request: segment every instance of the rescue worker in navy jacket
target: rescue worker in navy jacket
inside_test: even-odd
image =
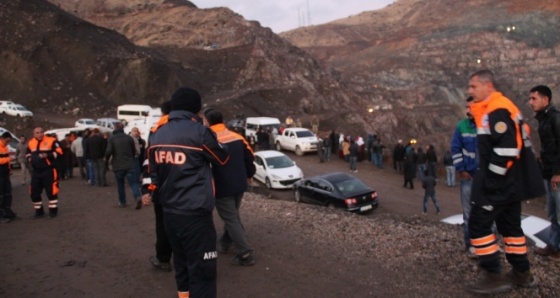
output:
[[[256,171],[253,152],[250,146],[247,142],[244,137],[227,129],[224,123],[222,113],[214,109],[209,109],[204,112],[205,119],[210,127],[216,134],[219,142],[227,149],[229,156],[229,160],[224,166],[216,167],[212,167],[213,176],[216,182],[216,208],[220,217],[224,223],[224,232],[220,238],[220,252],[224,253],[228,251],[232,243],[236,244],[237,254],[231,260],[231,265],[244,266],[252,266],[255,262],[252,254],[253,250],[247,241],[245,232],[240,218],[239,209],[241,205],[243,195]]]
[[[488,70],[480,70],[470,77],[468,91],[474,100],[470,110],[476,123],[479,160],[479,168],[474,177],[471,197],[472,207],[468,226],[474,253],[479,256],[479,264],[482,270],[481,276],[475,283],[468,285],[468,290],[477,293],[495,293],[510,290],[512,283],[518,286],[529,287],[535,285],[535,279],[530,270],[525,236],[521,226],[521,200],[533,198],[544,194],[544,188],[537,164],[528,140],[528,129],[522,124],[522,115],[513,102],[496,90],[493,73]],[[494,221],[504,241],[506,258],[513,268],[507,279],[502,278],[498,243],[492,228]]]
[[[171,101],[172,110],[167,123],[159,128],[152,136],[148,152],[151,179],[156,188],[164,214],[164,225],[173,249],[173,260],[179,297],[188,297],[189,293],[193,297],[216,297],[217,254],[216,249],[216,232],[212,216],[215,202],[212,173],[210,165],[221,166],[227,162],[228,154],[218,142],[213,132],[202,124],[201,118],[197,115],[201,108],[201,99],[197,91],[189,88],[181,88],[173,94]],[[149,204],[149,196],[145,196],[145,204]]]
[[[11,207],[12,203],[12,193],[11,195],[12,187],[10,177],[11,171],[9,151],[8,146],[12,138],[11,134],[6,131],[0,137],[0,223],[7,223],[11,221],[16,218],[16,214],[12,211]]]
[[[27,150],[26,156],[31,165],[32,171],[31,188],[30,186],[31,198],[35,211],[34,218],[40,218],[44,216],[41,194],[44,188],[49,201],[48,205],[49,213],[49,218],[53,218],[57,216],[58,208],[58,200],[59,184],[58,174],[55,161],[58,156],[62,156],[62,149],[56,139],[52,137],[44,135],[44,131],[40,126],[33,129],[33,138],[29,140]]]

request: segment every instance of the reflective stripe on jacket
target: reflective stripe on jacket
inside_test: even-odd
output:
[[[58,142],[54,137],[44,136],[40,141],[35,138],[30,139],[28,143],[27,152],[26,156],[30,161],[31,165],[34,170],[41,170],[55,168],[55,159],[63,154],[62,147],[61,149]],[[46,154],[46,158],[40,158],[38,154]]]
[[[473,120],[467,118],[460,121],[457,126],[453,135],[451,143],[451,155],[452,153],[453,164],[458,172],[467,171],[472,177],[474,174],[478,166],[478,162],[476,154],[477,147],[476,134],[476,126]]]
[[[215,166],[222,166],[227,162],[229,157],[227,153],[218,142],[213,132],[208,128],[202,125],[200,118],[194,114],[186,111],[172,111],[169,115],[169,121],[152,134],[148,151],[150,175],[151,181],[156,186],[164,212],[179,214],[211,213],[214,208],[214,188],[210,162]]]
[[[256,169],[254,163],[254,157],[252,149],[247,142],[242,136],[227,129],[223,123],[212,125],[211,130],[216,133],[218,141],[225,147],[230,157],[228,161],[225,165],[221,166],[212,167],[213,176],[216,183],[216,199],[237,195],[246,191],[248,185],[246,180],[254,176]]]

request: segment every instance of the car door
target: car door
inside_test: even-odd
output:
[[[292,151],[296,150],[295,149],[295,146],[297,142],[297,137],[294,131],[289,131],[289,132],[286,144],[286,148]]]
[[[321,179],[320,178],[317,182],[317,186],[316,193],[317,203],[322,205],[326,205],[330,203],[334,203],[336,206],[336,202],[333,202],[334,199],[333,194],[333,187],[328,181]]]
[[[255,178],[260,181],[264,183],[266,175],[266,166],[264,161],[260,156],[256,155],[255,157],[255,161],[256,171],[254,175]]]

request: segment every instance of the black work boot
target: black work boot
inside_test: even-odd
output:
[[[49,208],[49,214],[48,218],[56,218],[57,216],[58,209],[57,207],[55,208]]]
[[[511,284],[500,275],[502,274],[489,272],[485,270],[482,270],[477,281],[471,284],[467,285],[467,290],[474,293],[481,294],[489,294],[505,292],[511,290]]]
[[[521,287],[533,287],[536,283],[536,279],[535,277],[530,270],[528,270],[524,272],[519,272],[512,269],[506,276],[509,281],[514,285]]]
[[[35,212],[35,216],[34,214],[33,219],[38,219],[44,217],[44,211],[41,207],[41,209],[36,209]]]

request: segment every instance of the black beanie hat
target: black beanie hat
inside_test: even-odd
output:
[[[196,90],[186,87],[184,87],[177,90],[173,95],[170,101],[171,105],[171,111],[181,110],[188,111],[197,114],[201,109],[201,98],[199,94]]]

